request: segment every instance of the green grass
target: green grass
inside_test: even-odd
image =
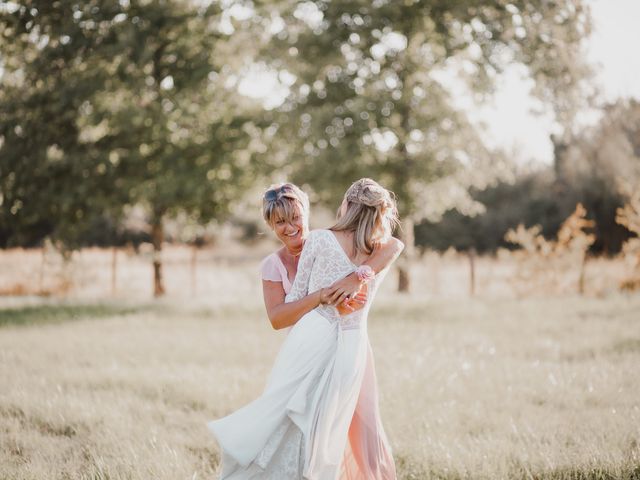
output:
[[[37,305],[0,309],[0,328],[6,326],[32,326],[53,323],[60,323],[88,319],[100,319],[131,314],[139,312],[150,307],[136,306],[125,306],[102,303],[100,304],[69,304]]]
[[[511,300],[424,301],[417,297],[384,294],[371,314],[370,335],[375,354],[383,420],[391,440],[400,479],[529,479],[569,480],[640,479],[640,296]],[[0,479],[215,479],[219,453],[204,424],[242,406],[260,393],[285,333],[271,330],[258,298],[222,304],[169,300],[152,304],[51,304],[0,309]]]

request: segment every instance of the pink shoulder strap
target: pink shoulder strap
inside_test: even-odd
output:
[[[291,286],[286,269],[277,253],[272,253],[263,260],[261,267],[261,275],[263,280],[274,281],[283,283],[283,288],[286,294],[290,290]]]
[[[266,257],[262,262],[261,267],[261,271],[262,279],[272,281],[283,281],[280,269],[278,264],[281,263],[278,258],[277,254],[273,253]]]

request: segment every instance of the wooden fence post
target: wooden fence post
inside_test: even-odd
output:
[[[111,273],[111,296],[115,296],[117,289],[116,285],[117,283],[117,246],[113,246],[112,249]]]
[[[38,290],[37,294],[40,295],[43,293],[44,285],[45,266],[46,262],[46,240],[41,248],[41,263],[39,275],[38,286]]]
[[[468,252],[469,265],[470,269],[470,296],[474,297],[475,293],[475,262],[476,252],[475,248],[471,248]]]
[[[197,293],[197,285],[196,280],[197,282],[196,271],[197,259],[198,247],[195,243],[192,246],[192,251],[191,255],[190,266],[191,294],[195,297]]]

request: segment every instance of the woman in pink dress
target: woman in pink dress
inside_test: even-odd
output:
[[[305,195],[292,184],[284,184],[270,189],[264,195],[264,217],[285,246],[263,261],[262,269],[265,304],[274,328],[290,327],[305,315],[305,324],[291,334],[278,357],[263,396],[232,415],[208,424],[224,450],[222,479],[280,479],[395,479],[395,469],[391,451],[380,420],[373,358],[366,331],[367,295],[352,293],[370,278],[374,294],[378,284],[374,275],[376,267],[382,269],[392,262],[402,249],[402,243],[376,232],[376,243],[370,238],[353,238],[353,250],[340,244],[354,235],[352,225],[338,223],[331,231],[317,231],[307,251],[307,266],[302,279],[296,279],[297,290],[285,298],[297,273],[298,258],[308,235],[308,202]],[[354,213],[390,211],[392,202],[383,188],[371,180],[363,179],[348,191],[340,215],[343,220]],[[310,256],[329,258],[329,272],[311,273],[315,261]],[[376,195],[384,199],[386,207],[366,205]],[[327,279],[336,279],[350,271],[348,278],[326,286]],[[346,316],[343,323],[331,305],[338,304],[337,311]],[[355,258],[348,257],[344,250],[351,251]],[[366,312],[356,313],[364,304]],[[279,411],[288,412],[283,420]],[[308,341],[306,350],[299,348]],[[339,433],[345,427],[345,438]],[[362,264],[356,268],[355,260]],[[323,316],[332,321],[322,321]]]

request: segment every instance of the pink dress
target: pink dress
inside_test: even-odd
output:
[[[396,472],[391,450],[381,422],[373,355],[366,330],[366,319],[370,304],[383,274],[371,282],[372,290],[365,308],[345,317],[339,317],[332,306],[321,306],[306,314],[291,329],[277,359],[263,395],[255,401],[226,417],[209,423],[209,427],[221,446],[223,467],[221,479],[230,480],[396,480]],[[313,231],[305,246],[294,284],[288,278],[286,269],[277,254],[268,255],[262,263],[262,278],[271,281],[281,281],[289,301],[294,301],[315,290],[322,284],[329,284],[355,269],[331,231]]]

